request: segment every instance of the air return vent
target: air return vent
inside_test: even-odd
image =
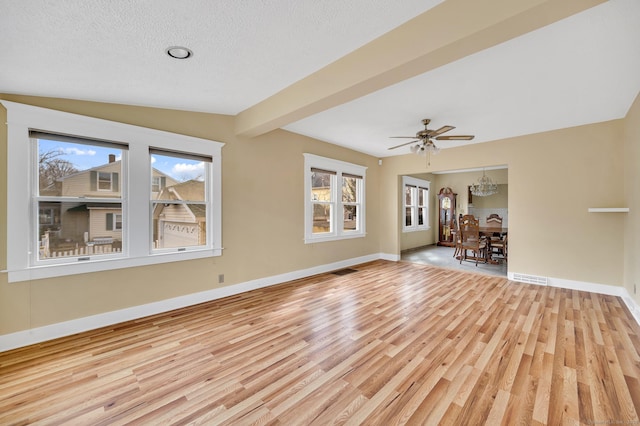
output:
[[[541,285],[548,285],[548,278],[544,277],[529,275],[526,274],[514,273],[512,279],[512,280],[525,283]]]
[[[351,274],[352,273],[357,272],[357,270],[355,269],[349,268],[346,268],[342,269],[331,272],[333,274],[342,276],[343,275]]]

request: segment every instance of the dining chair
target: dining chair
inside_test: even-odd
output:
[[[464,260],[468,260],[468,253],[470,250],[473,254],[473,259],[478,266],[478,260],[482,259],[485,264],[487,260],[487,253],[486,251],[487,245],[486,241],[481,239],[479,233],[479,226],[477,221],[468,221],[468,222],[460,224],[460,233],[461,237],[460,248],[461,252],[460,257],[460,264]]]
[[[454,220],[454,243],[455,241],[454,252],[453,257],[456,258],[462,255],[461,248],[461,241],[460,224],[460,220]]]
[[[486,219],[486,227],[489,228],[489,232],[491,232],[491,228],[496,228],[496,231],[490,234],[491,240],[494,241],[500,240],[501,234],[500,236],[503,220],[503,218],[498,215],[494,213],[489,215]]]
[[[474,223],[478,225],[479,227],[479,218],[475,218],[475,216],[470,214],[465,214],[467,215],[462,215],[460,219],[460,225],[468,223]]]
[[[501,255],[507,263],[508,259],[508,235],[506,235],[501,239],[496,241],[492,240],[490,244],[491,248],[491,252],[492,259],[494,254]]]

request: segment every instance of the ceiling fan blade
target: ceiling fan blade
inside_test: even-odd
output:
[[[411,144],[415,142],[419,142],[421,140],[414,140],[409,142],[408,142],[395,146],[388,148],[388,150],[390,150],[405,146]]]
[[[475,137],[472,135],[454,135],[450,136],[441,136],[434,139],[441,140],[471,140]]]
[[[436,136],[454,129],[456,128],[453,126],[446,125],[434,131],[430,130],[428,132],[429,136]]]
[[[416,136],[392,136],[389,138],[407,138],[416,139]]]

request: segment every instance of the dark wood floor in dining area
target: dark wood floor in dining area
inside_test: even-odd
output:
[[[323,274],[0,354],[0,425],[42,424],[107,425],[122,424],[319,424],[449,424],[535,424],[640,424],[640,329],[618,297],[510,282],[502,277],[474,274],[405,262],[377,261],[357,266],[349,274]]]

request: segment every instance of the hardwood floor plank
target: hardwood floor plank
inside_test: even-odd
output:
[[[0,353],[0,424],[81,424],[104,425],[147,424],[360,424],[526,424],[629,424],[640,421],[640,328],[622,301],[618,297],[511,282],[503,278],[400,262],[375,261],[355,266],[356,272],[346,275],[322,274],[15,350]]]

